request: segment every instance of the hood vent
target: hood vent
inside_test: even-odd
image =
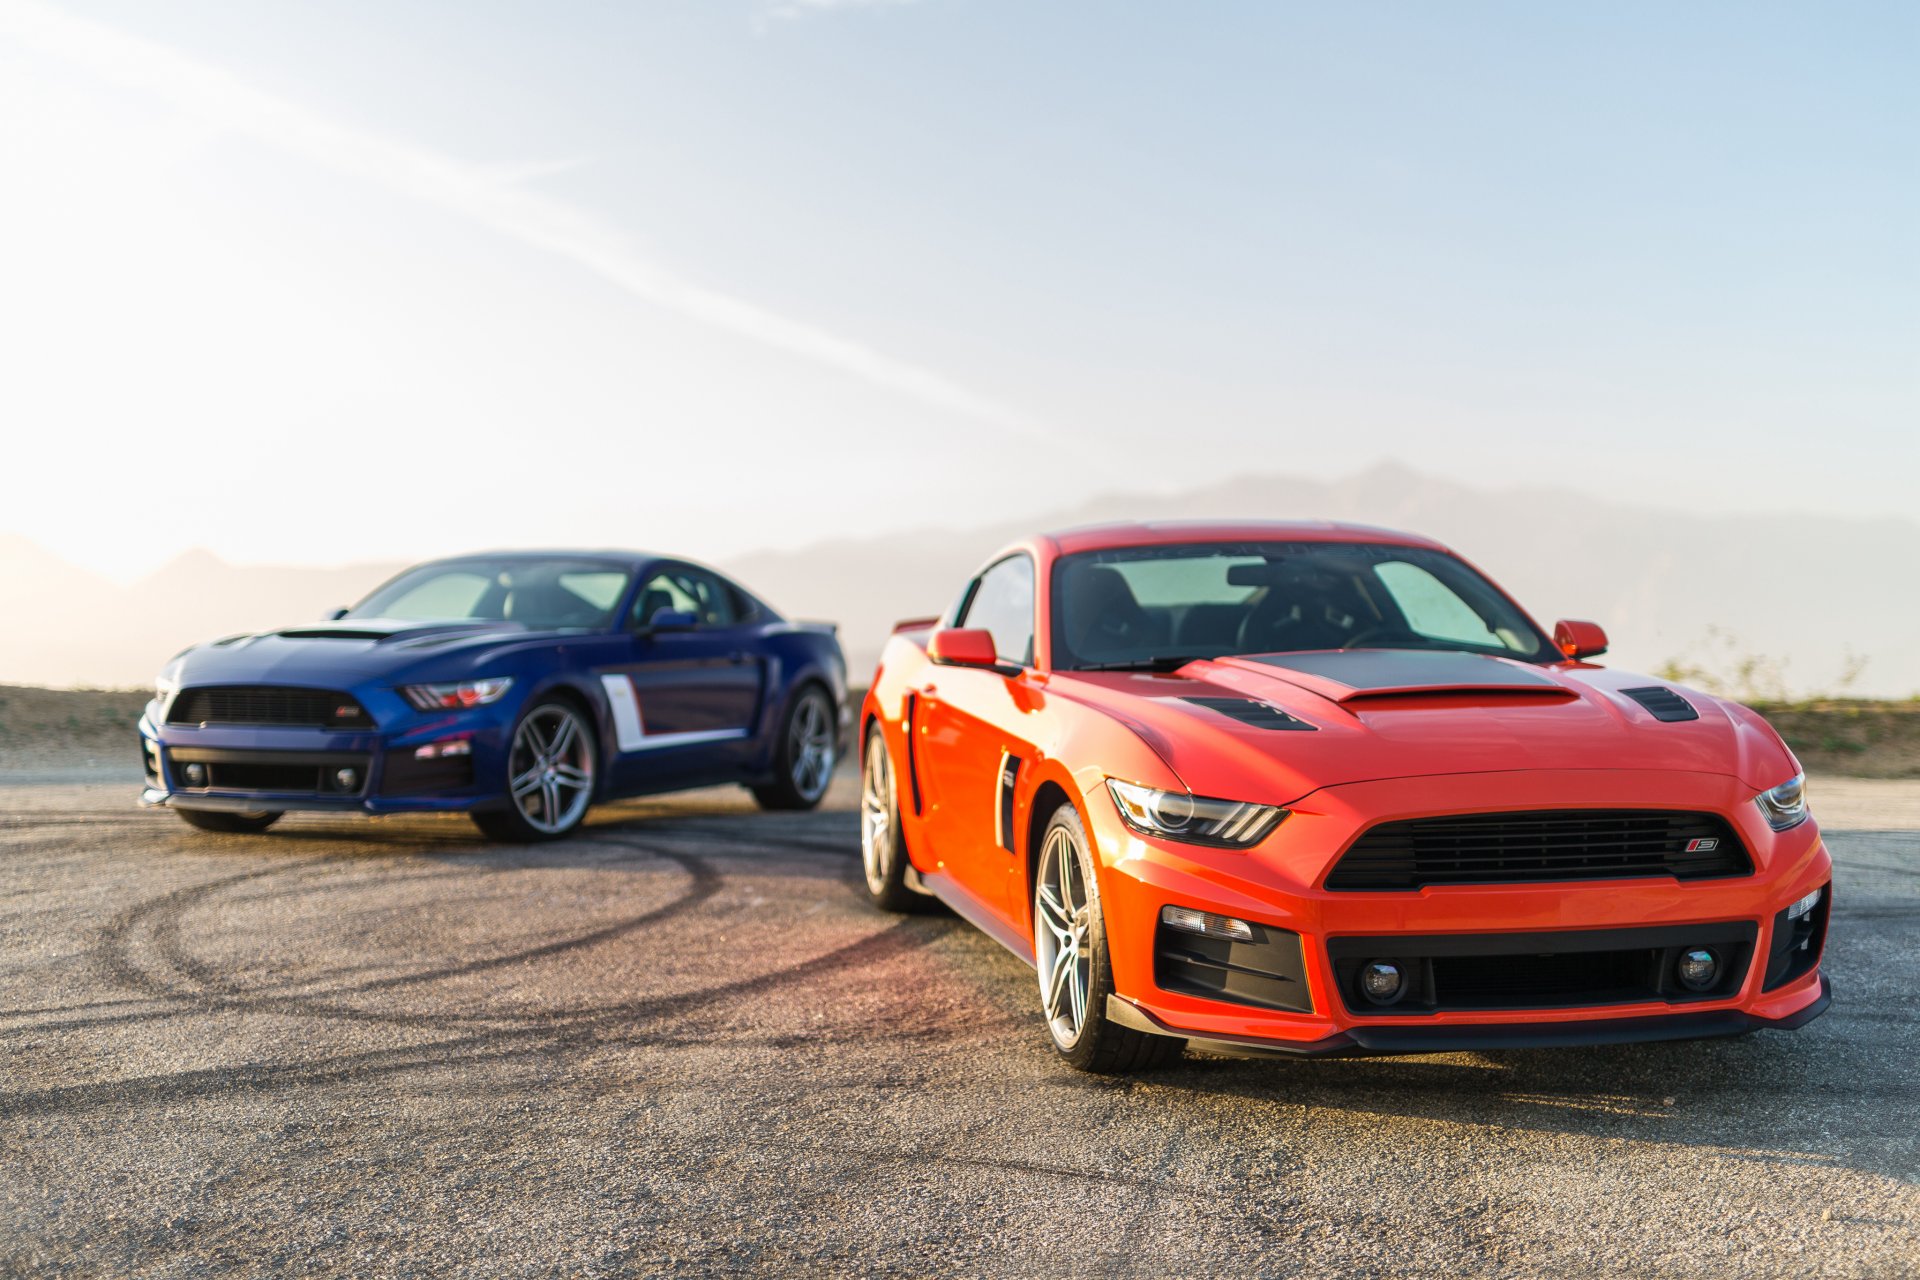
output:
[[[1192,696],[1180,699],[1203,707],[1253,727],[1281,731],[1313,731],[1316,727],[1264,702],[1245,698]]]
[[[1672,689],[1660,685],[1623,689],[1618,692],[1640,704],[1658,720],[1664,722],[1681,722],[1699,719],[1699,713],[1692,704]]]

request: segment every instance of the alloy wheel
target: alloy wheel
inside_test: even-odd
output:
[[[797,792],[809,802],[817,799],[827,788],[834,764],[835,735],[830,712],[823,699],[816,691],[804,694],[789,724],[789,756],[792,781]]]
[[[886,891],[892,844],[893,787],[890,762],[882,734],[876,730],[869,734],[864,760],[861,795],[861,832],[863,868],[869,890],[877,897]]]
[[[1090,896],[1075,843],[1066,829],[1057,826],[1047,833],[1035,889],[1035,946],[1043,1009],[1055,1042],[1065,1049],[1077,1042],[1086,1024],[1091,977]]]
[[[533,828],[548,835],[566,831],[579,821],[591,801],[595,766],[591,737],[576,711],[561,704],[547,704],[533,710],[516,729],[509,761],[510,792],[519,815]]]

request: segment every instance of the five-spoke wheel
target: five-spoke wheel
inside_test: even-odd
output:
[[[474,821],[492,838],[525,841],[555,839],[578,828],[593,800],[596,763],[595,741],[584,715],[570,703],[549,700],[527,710],[514,729],[506,771],[509,806],[502,810],[474,814]]]
[[[826,794],[837,759],[838,735],[837,713],[833,700],[820,685],[810,684],[801,689],[789,705],[785,722],[775,746],[773,779],[751,789],[763,808],[786,810],[814,809]]]
[[[1111,1021],[1106,1017],[1106,1002],[1114,990],[1098,881],[1091,846],[1075,808],[1063,804],[1050,819],[1041,838],[1033,892],[1034,946],[1042,1010],[1055,1049],[1074,1067],[1099,1074],[1149,1069],[1177,1058],[1185,1045],[1182,1039],[1144,1033]]]

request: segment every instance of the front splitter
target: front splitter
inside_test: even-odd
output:
[[[1435,1026],[1359,1026],[1316,1041],[1288,1041],[1237,1037],[1225,1038],[1183,1032],[1117,994],[1108,996],[1107,1017],[1114,1022],[1146,1033],[1184,1037],[1191,1047],[1204,1052],[1243,1057],[1327,1057],[1439,1053],[1526,1048],[1577,1047],[1702,1039],[1743,1035],[1757,1030],[1796,1030],[1826,1011],[1832,1001],[1830,981],[1822,974],[1818,997],[1793,1013],[1775,1020],[1737,1010],[1541,1023],[1455,1024]]]

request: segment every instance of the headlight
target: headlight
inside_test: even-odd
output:
[[[1769,826],[1776,832],[1787,830],[1805,821],[1808,815],[1804,784],[1804,774],[1800,774],[1758,795],[1755,800]]]
[[[179,683],[163,675],[156,678],[154,685],[154,693],[149,706],[149,710],[157,721],[172,697],[179,692]]]
[[[1126,825],[1144,835],[1229,848],[1247,848],[1261,841],[1289,812],[1273,806],[1200,797],[1186,792],[1163,791],[1109,778],[1106,784]]]
[[[416,707],[421,710],[462,709],[490,704],[501,698],[512,685],[511,677],[495,678],[453,683],[402,686],[400,692]]]

